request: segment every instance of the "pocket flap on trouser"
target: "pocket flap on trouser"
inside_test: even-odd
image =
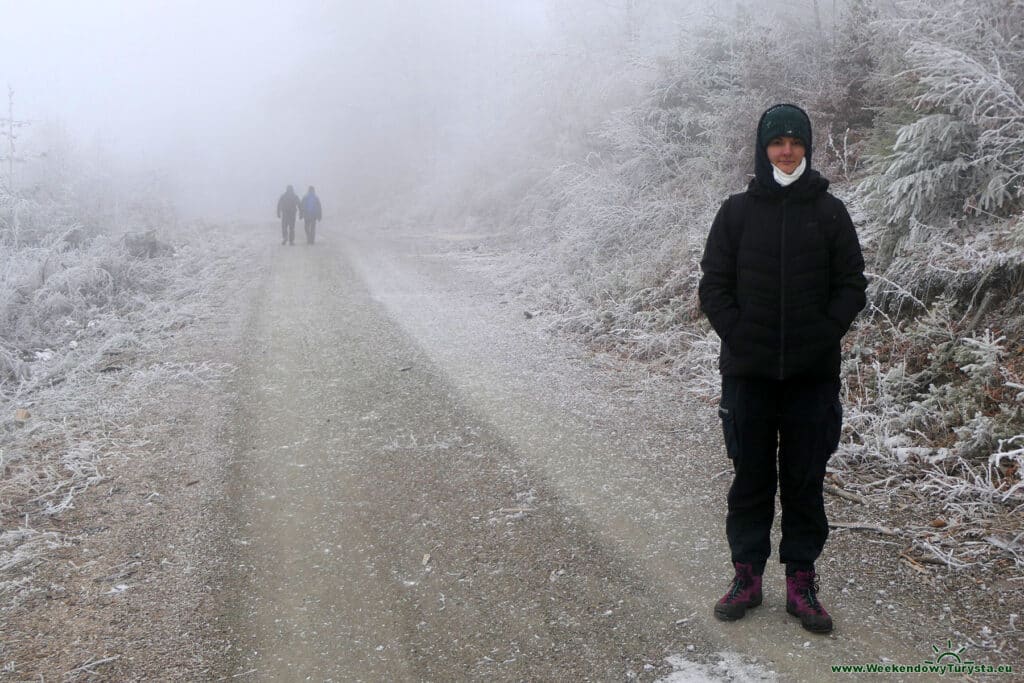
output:
[[[728,457],[734,460],[737,456],[739,449],[739,442],[738,433],[733,410],[721,404],[717,410],[722,422],[724,440]]]

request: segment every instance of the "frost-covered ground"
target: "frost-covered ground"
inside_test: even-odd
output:
[[[697,663],[680,656],[669,657],[667,661],[673,668],[672,673],[658,679],[656,683],[698,683],[704,681],[716,683],[765,683],[778,680],[776,674],[760,665],[746,661],[741,657],[732,653],[719,653],[717,662],[710,664]]]
[[[369,260],[365,277],[379,283],[381,297],[439,362],[452,364],[448,373],[483,406],[493,404],[494,418],[512,430],[531,430],[516,395],[531,386],[549,401],[585,421],[595,435],[621,419],[615,444],[630,457],[605,461],[595,454],[583,470],[544,451],[543,441],[525,440],[524,448],[537,449],[535,462],[569,499],[577,501],[597,525],[608,524],[625,538],[648,539],[626,545],[640,557],[673,557],[703,579],[690,587],[694,595],[712,596],[721,589],[706,561],[722,550],[721,530],[714,520],[696,516],[686,526],[703,531],[699,539],[665,529],[661,542],[648,537],[687,504],[686,482],[703,493],[693,515],[719,512],[728,482],[727,469],[714,466],[720,446],[712,398],[687,375],[664,372],[664,367],[578,346],[555,362],[530,352],[529,336],[552,328],[551,312],[522,294],[509,272],[523,266],[500,239],[448,233],[438,243],[422,233],[412,237],[397,232],[395,253],[413,252],[402,269],[385,260]],[[848,628],[864,629],[889,643],[889,657],[898,659],[896,642],[905,636],[911,644],[950,637],[983,652],[1011,658],[1018,652],[1021,587],[1013,564],[991,563],[963,571],[934,564],[924,568],[912,560],[917,531],[910,523],[921,507],[912,491],[896,485],[875,497],[861,498],[836,483],[830,484],[829,509],[834,528],[822,568],[824,593]],[[498,358],[517,370],[508,376],[510,396],[475,375]],[[450,312],[432,307],[427,284],[433,277],[450,298]],[[694,555],[657,550],[662,542],[672,546],[691,542]],[[787,656],[801,658],[804,646],[816,652],[815,642],[801,640]],[[646,520],[627,533],[620,529],[632,515]],[[443,274],[455,262],[463,275]],[[492,338],[487,330],[505,328],[504,335]],[[592,371],[582,371],[572,359],[581,359]],[[531,423],[543,434],[543,419]],[[845,639],[871,636],[845,633]],[[422,278],[403,281],[412,272]],[[872,646],[865,646],[860,654],[868,656]],[[572,338],[561,340],[573,349]]]
[[[135,351],[78,378],[31,388],[28,420],[4,438],[29,440],[34,419],[62,400],[77,410],[60,440],[34,457],[43,464],[100,435],[92,478],[84,477],[65,508],[46,514],[48,500],[25,496],[19,513],[4,518],[12,548],[31,558],[6,570],[5,639],[0,659],[19,675],[211,678],[287,661],[288,653],[246,651],[247,642],[273,643],[244,626],[284,619],[327,613],[354,632],[362,619],[310,600],[343,584],[315,573],[346,559],[296,551],[287,562],[310,563],[310,580],[275,588],[273,563],[262,573],[255,532],[244,524],[244,496],[260,501],[264,521],[294,530],[278,537],[286,545],[333,528],[323,514],[329,504],[347,512],[343,531],[380,556],[365,582],[377,605],[367,618],[405,635],[372,655],[494,674],[545,670],[537,657],[554,657],[551,670],[584,672],[608,665],[609,652],[626,653],[617,673],[645,680],[759,680],[828,677],[827,663],[916,662],[950,638],[979,661],[1017,664],[1021,591],[1011,567],[965,572],[937,564],[919,568],[900,557],[914,548],[913,501],[898,487],[864,501],[829,495],[830,518],[837,524],[822,563],[823,597],[837,618],[836,635],[811,639],[783,612],[776,565],[765,605],[739,624],[723,625],[710,618],[710,606],[729,578],[720,519],[728,477],[712,403],[677,374],[551,333],[549,314],[509,287],[503,254],[481,237],[398,234],[368,237],[282,251],[269,230],[223,230],[216,245],[202,233],[176,243],[175,256],[145,260],[163,274],[164,288],[143,298],[151,307],[108,317],[130,319]],[[279,443],[261,461],[288,474],[247,490],[244,473],[255,446]],[[348,488],[327,478],[336,458],[358,475],[386,474],[387,487]],[[348,443],[345,423],[320,424],[346,412],[311,408],[330,399],[352,409],[352,446],[309,461],[324,445]],[[239,413],[259,413],[247,396],[263,396],[268,415],[251,434],[237,431]],[[328,492],[303,500],[284,497],[307,486],[316,491],[350,492],[333,502]],[[468,629],[462,620],[473,604],[494,617]],[[290,360],[252,374],[276,347]],[[508,628],[531,639],[507,637],[493,604],[509,611]],[[409,413],[369,410],[355,390],[369,398]],[[291,346],[318,340],[340,344],[314,353]],[[358,274],[325,285],[348,259]],[[82,337],[77,348],[99,348],[108,336]],[[36,546],[18,545],[20,528],[35,534]],[[306,367],[304,360],[330,356],[330,368]],[[610,646],[587,660],[587,642]],[[267,276],[286,257],[294,269]],[[39,361],[45,369],[71,342]],[[310,645],[309,629],[288,636]],[[258,313],[269,322],[262,328],[246,321]],[[338,309],[316,316],[315,302]],[[313,510],[315,525],[293,515]],[[423,409],[404,405],[423,393]],[[298,397],[275,394],[292,384]],[[249,580],[258,591],[236,593]],[[345,354],[348,337],[360,352]],[[273,322],[295,318],[290,330]],[[280,304],[263,310],[260,297]]]

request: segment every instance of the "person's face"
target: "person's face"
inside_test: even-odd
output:
[[[793,173],[805,157],[806,151],[804,144],[800,139],[786,136],[773,138],[768,144],[766,150],[769,161],[786,174]]]

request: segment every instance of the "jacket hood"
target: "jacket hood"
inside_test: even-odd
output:
[[[755,176],[747,190],[756,194],[781,195],[788,192],[790,196],[798,196],[806,194],[816,194],[827,189],[829,182],[817,172],[812,169],[812,129],[809,117],[803,109],[794,105],[785,105],[793,108],[804,117],[809,135],[805,143],[805,158],[807,168],[801,177],[787,188],[783,188],[775,180],[772,166],[767,156],[766,148],[761,143],[762,134],[765,123],[765,116],[776,107],[772,107],[761,114],[755,134],[755,165]],[[755,193],[755,186],[761,191]]]

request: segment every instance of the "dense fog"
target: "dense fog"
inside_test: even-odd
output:
[[[802,104],[813,124],[813,163],[851,210],[868,263],[869,305],[848,338],[858,352],[843,369],[851,438],[835,460],[894,469],[922,457],[943,496],[1005,501],[1024,495],[1024,415],[1019,408],[1024,371],[1020,358],[1024,185],[1024,0],[754,0],[724,4],[690,0],[526,0],[510,3],[459,0],[320,3],[304,0],[284,11],[270,3],[0,3],[0,77],[13,91],[17,162],[0,167],[0,240],[6,248],[0,304],[0,387],[28,393],[37,351],[68,345],[70,311],[87,324],[95,306],[124,305],[117,315],[138,310],[133,288],[150,288],[131,259],[154,255],[184,217],[274,223],[275,201],[286,185],[316,186],[324,206],[324,238],[382,227],[488,240],[499,279],[531,309],[548,312],[548,329],[575,337],[592,348],[655,364],[713,400],[718,388],[718,338],[702,316],[695,297],[708,228],[723,198],[745,187],[752,167],[755,122],[766,107],[781,100]],[[10,128],[0,127],[0,143],[10,143]]]
[[[367,205],[416,186],[450,163],[456,150],[498,143],[496,132],[521,121],[523,96],[563,94],[581,84],[551,81],[571,75],[557,70],[576,61],[593,63],[586,53],[615,49],[615,32],[644,24],[667,37],[677,32],[680,2],[643,3],[626,0],[599,3],[529,0],[512,3],[457,0],[358,2],[197,2],[0,2],[0,82],[14,90],[14,118],[32,122],[19,134],[19,154],[30,161],[67,144],[102,161],[108,171],[151,173],[184,212],[212,218],[265,216],[284,184],[317,185],[331,207]],[[543,118],[552,113],[533,100],[531,113]]]
[[[862,533],[827,577],[865,639],[845,633],[817,652],[777,628],[740,649],[788,667],[841,662],[835,643],[898,661],[885,639],[902,626],[915,660],[943,641],[968,643],[985,663],[1020,661],[1024,550],[1024,0],[328,0],[200,2],[196,0],[0,0],[0,607],[2,668],[23,680],[79,678],[211,680],[209,661],[190,655],[199,603],[221,610],[201,566],[247,571],[241,562],[174,559],[161,547],[141,563],[137,539],[174,549],[172,531],[200,546],[219,523],[196,500],[236,506],[236,466],[262,458],[288,469],[279,480],[321,472],[291,459],[324,447],[366,476],[368,505],[393,500],[401,514],[369,529],[403,536],[396,548],[431,592],[452,578],[472,591],[517,576],[505,563],[509,522],[540,531],[521,584],[537,618],[512,610],[507,596],[480,612],[492,632],[504,617],[552,628],[574,657],[600,651],[590,627],[607,628],[615,667],[629,628],[605,578],[624,573],[610,564],[576,575],[574,559],[596,556],[590,530],[613,531],[610,558],[639,556],[659,578],[671,551],[695,560],[677,582],[710,613],[709,541],[703,496],[724,491],[727,459],[719,449],[722,341],[702,310],[699,286],[710,227],[726,197],[748,187],[758,148],[757,118],[775,102],[798,103],[810,117],[811,163],[850,214],[866,263],[867,303],[845,335],[840,373],[842,428],[826,481],[840,543]],[[274,208],[288,183],[301,195],[312,184],[323,201],[322,225],[305,214],[295,242]],[[530,661],[504,642],[472,649],[482,668]],[[547,514],[587,533],[584,545],[569,545],[533,522]],[[566,619],[548,610],[547,594],[564,600],[571,581],[589,576]],[[288,573],[287,590],[266,590],[305,611],[303,576]],[[476,575],[448,572],[449,549],[465,541]],[[336,636],[334,643],[370,643],[375,661],[398,651],[388,639]],[[702,619],[661,619],[673,644]],[[91,553],[139,509],[144,534],[123,524],[103,555]],[[437,604],[436,596],[410,598],[415,583],[401,581],[402,605]],[[247,676],[211,641],[212,666]],[[429,546],[443,514],[465,525]],[[673,601],[638,584],[630,593],[676,611]],[[498,550],[488,564],[474,539],[481,528]],[[331,489],[315,489],[317,504],[354,499]],[[457,660],[418,645],[409,649],[444,665]],[[492,444],[509,447],[506,461],[477,456]],[[535,348],[557,341],[549,372]],[[172,575],[193,586],[194,604],[168,580]],[[452,616],[474,603],[449,591]],[[660,646],[642,613],[643,646]],[[418,612],[395,619],[421,634]],[[127,672],[147,657],[158,674]],[[347,438],[373,457],[351,459]],[[547,641],[501,635],[516,647]],[[64,636],[57,647],[37,614]],[[589,678],[520,674],[507,679]],[[418,488],[380,486],[404,478]],[[405,571],[379,571],[390,584]]]

